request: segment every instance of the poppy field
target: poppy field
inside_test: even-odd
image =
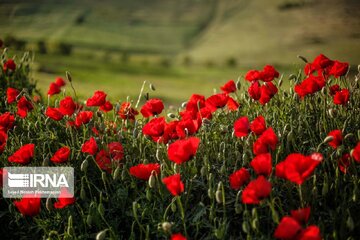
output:
[[[359,177],[360,165],[360,74],[349,74],[349,63],[331,59],[322,54],[309,61],[303,56],[303,69],[289,76],[282,75],[271,65],[241,73],[240,79],[220,82],[217,91],[212,96],[203,96],[195,93],[178,108],[168,108],[161,99],[151,97],[156,86],[144,82],[138,98],[120,102],[107,100],[107,94],[99,89],[85,99],[78,99],[71,74],[67,72],[65,78],[57,77],[49,86],[46,97],[42,96],[30,78],[29,55],[13,59],[5,53],[1,56],[0,145],[1,167],[14,166],[69,166],[75,169],[75,196],[69,199],[65,188],[56,199],[34,196],[18,199],[0,198],[1,236],[5,239],[199,239],[286,239],[308,240],[327,239],[356,239],[360,231]],[[285,81],[289,89],[280,88]],[[0,170],[1,175],[6,176],[6,171]]]

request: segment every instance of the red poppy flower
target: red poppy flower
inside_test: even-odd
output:
[[[188,119],[183,119],[179,121],[178,121],[176,125],[176,129],[177,135],[179,138],[184,138],[188,136],[190,136],[197,132],[198,128],[197,122],[196,120]]]
[[[260,135],[266,130],[266,123],[264,117],[260,115],[251,122],[250,127],[251,131],[255,133],[255,134],[259,136]]]
[[[112,142],[108,144],[108,149],[112,160],[119,161],[123,158],[124,154],[123,146],[118,142]]]
[[[8,89],[7,87],[7,100],[8,104],[10,104],[16,101],[16,97],[20,94],[20,91],[14,88],[9,87]]]
[[[213,112],[217,110],[218,108],[222,108],[226,105],[229,98],[229,96],[228,95],[224,93],[219,93],[221,94],[215,94],[206,99],[205,103],[207,108],[208,108]]]
[[[297,94],[302,98],[307,95],[313,94],[322,89],[325,85],[325,80],[323,76],[316,76],[310,75],[301,83],[297,85],[296,85],[294,89]]]
[[[235,190],[239,190],[245,183],[249,181],[250,177],[250,175],[247,169],[243,168],[242,168],[232,173],[229,177],[230,187]]]
[[[54,82],[50,83],[50,84],[47,94],[51,96],[52,96],[61,92],[61,87],[55,83]]]
[[[62,187],[61,190],[60,195],[59,193],[58,199],[54,204],[54,208],[59,209],[65,208],[66,206],[74,204],[76,200],[76,198],[71,194],[69,192],[66,187]]]
[[[179,196],[184,190],[184,185],[182,181],[181,180],[180,174],[175,174],[162,179],[163,182],[166,186],[169,192],[174,196]]]
[[[61,148],[57,150],[50,160],[55,163],[58,164],[58,163],[62,163],[67,162],[70,155],[71,151],[69,147],[65,146],[66,147],[61,147]]]
[[[62,87],[66,85],[66,83],[63,78],[59,77],[58,76],[55,80],[55,83],[60,87]]]
[[[164,108],[164,104],[163,104],[162,100],[155,98],[147,101],[143,106],[140,111],[142,113],[143,117],[147,118],[151,116],[158,115],[162,112]]]
[[[309,75],[316,71],[316,69],[314,67],[311,63],[307,63],[304,68],[304,73],[307,75]]]
[[[5,72],[9,70],[15,71],[16,67],[16,65],[13,59],[9,59],[4,63],[3,67],[3,71]]]
[[[339,85],[338,84],[334,84],[336,85],[333,85],[329,87],[331,97],[332,95],[333,97],[336,93],[337,92],[341,90]]]
[[[265,82],[271,82],[274,78],[278,78],[279,76],[279,72],[276,71],[274,67],[270,65],[266,65],[260,73],[260,79],[264,81]]]
[[[3,180],[5,177],[6,179],[8,175],[6,169],[2,168],[0,168],[0,190],[3,186]]]
[[[331,146],[331,147],[335,149],[342,144],[343,138],[341,130],[337,130],[339,129],[335,130],[332,131],[327,135],[333,137],[333,140],[327,143]]]
[[[235,111],[239,109],[240,104],[231,97],[229,97],[228,100],[227,105],[226,103],[227,108],[231,111]]]
[[[257,70],[251,70],[247,72],[245,76],[245,78],[246,80],[251,82],[255,81],[260,80],[261,76],[260,77],[260,72]]]
[[[260,97],[259,102],[263,105],[264,105],[270,101],[271,99],[278,91],[277,87],[271,82],[268,82],[261,86],[260,91]]]
[[[93,116],[93,112],[91,111],[82,111],[78,113],[75,120],[75,125],[76,127],[80,127],[81,125],[89,123]]]
[[[6,146],[6,144],[8,137],[6,133],[2,131],[0,131],[0,154],[3,152]]]
[[[272,188],[271,184],[265,177],[261,175],[256,179],[252,181],[247,185],[243,191],[242,196],[242,202],[245,204],[259,204],[261,200],[269,196]]]
[[[289,216],[286,216],[281,219],[281,220],[275,231],[274,236],[275,238],[284,240],[288,240],[297,239],[296,236],[301,232],[302,228],[300,224],[293,218]]]
[[[316,226],[314,225],[310,225],[305,229],[301,231],[297,237],[297,240],[322,240],[320,229]]]
[[[34,156],[35,145],[33,144],[26,144],[19,148],[12,156],[8,157],[8,161],[20,164],[25,164],[29,163]]]
[[[228,82],[221,87],[220,88],[223,92],[228,94],[231,93],[235,92],[236,90],[236,85],[234,81],[235,80],[229,80]]]
[[[56,121],[58,121],[62,120],[64,116],[59,110],[60,109],[49,107],[48,107],[45,114],[50,118]]]
[[[200,143],[200,139],[196,137],[191,137],[187,139],[178,140],[168,146],[168,156],[170,160],[178,164],[181,164],[190,160],[196,155],[197,150]]]
[[[261,95],[261,90],[260,85],[258,81],[256,81],[252,83],[248,89],[249,96],[254,100],[256,101],[260,99]]]
[[[76,109],[76,105],[72,98],[69,96],[66,97],[60,101],[59,111],[64,115],[66,115],[70,116],[74,113]]]
[[[261,175],[268,176],[271,174],[272,168],[272,163],[271,154],[269,153],[263,153],[265,154],[260,154],[255,157],[250,163],[251,166],[254,170],[257,175]]]
[[[176,128],[179,121],[175,120],[166,124],[165,127],[163,136],[164,142],[167,142],[172,139],[177,139],[179,138],[177,134],[177,130]]]
[[[112,110],[113,108],[113,106],[110,101],[106,101],[104,105],[100,106],[100,107],[99,109],[104,112],[108,112]]]
[[[313,172],[318,165],[322,160],[322,155],[319,153],[315,153],[309,156],[305,156],[297,153],[289,154],[286,159],[282,162],[278,163],[276,167],[276,177],[284,178],[299,185],[301,185]]]
[[[253,147],[253,151],[255,155],[258,155],[262,153],[266,153],[269,152],[269,147],[271,150],[275,150],[278,140],[278,139],[276,135],[271,127],[270,127],[266,129],[258,139],[254,142]]]
[[[120,118],[125,119],[135,120],[135,116],[139,114],[137,110],[131,107],[131,103],[129,102],[123,102],[120,107],[120,109],[118,113],[120,117]]]
[[[352,151],[351,154],[355,161],[359,163],[360,163],[360,142],[358,142],[356,146]]]
[[[335,60],[329,72],[329,74],[335,76],[333,77],[337,78],[341,76],[343,76],[347,73],[349,66],[350,65],[346,62],[340,62],[336,60]]]
[[[347,153],[343,155],[338,161],[338,166],[341,172],[343,172],[345,174],[347,173],[347,169],[350,165],[351,161],[350,161],[351,159],[350,154]]]
[[[94,95],[86,101],[86,106],[99,106],[99,107],[105,104],[106,100],[106,98],[107,94],[106,94],[102,91],[95,91]]]
[[[144,126],[142,130],[144,135],[150,136],[154,141],[157,141],[163,136],[166,124],[164,116],[159,118],[154,118],[151,120],[146,124]]]
[[[186,111],[191,112],[197,113],[199,110],[200,109],[204,108],[206,104],[205,103],[205,97],[203,95],[193,94],[190,98],[186,105]]]
[[[315,69],[318,70],[324,69],[329,66],[333,64],[333,61],[326,57],[325,55],[321,54],[317,56],[314,60],[312,64]]]
[[[144,180],[148,180],[150,177],[153,171],[157,174],[161,173],[160,172],[160,164],[154,163],[151,163],[147,164],[139,164],[130,168],[130,173],[131,175],[136,177],[136,178]]]
[[[0,115],[0,131],[5,131],[5,132],[12,128],[14,124],[15,120],[15,119],[14,115],[9,112],[6,112]]]
[[[85,141],[81,148],[81,152],[85,153],[89,153],[89,154],[94,156],[97,152],[98,151],[98,147],[96,142],[94,138],[95,137],[91,137],[89,140]]]
[[[250,124],[248,118],[248,117],[244,116],[246,117],[241,117],[237,120],[235,121],[234,126],[235,136],[238,137],[244,137],[248,135],[250,130]]]
[[[33,108],[33,106],[30,101],[27,100],[25,96],[22,96],[18,102],[17,105],[17,113],[21,118],[25,118],[27,116],[28,112],[32,110]]]
[[[347,101],[348,103],[350,97],[350,93],[348,89],[343,89],[341,90],[336,92],[333,99],[334,104],[339,105],[343,105],[347,104]]]
[[[97,154],[95,159],[96,161],[96,162],[100,168],[101,169],[107,171],[109,173],[111,173],[112,167],[112,163],[109,155],[107,151],[103,150],[100,150]]]
[[[23,216],[28,216],[33,217],[39,214],[41,205],[41,198],[40,198],[36,195],[26,194],[28,195],[24,195],[22,199],[18,201],[14,201],[14,204]]]
[[[174,233],[173,235],[172,233],[170,240],[187,240],[187,238],[180,233]]]
[[[310,216],[311,209],[310,207],[307,207],[303,208],[295,210],[291,210],[291,217],[295,219],[299,224],[305,224],[307,223]]]

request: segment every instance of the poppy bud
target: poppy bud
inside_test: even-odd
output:
[[[156,179],[155,174],[157,173],[153,170],[151,173],[151,174],[149,178],[148,183],[150,188],[154,188],[156,183]]]
[[[102,172],[102,180],[105,185],[107,180],[106,173],[105,172]]]
[[[350,231],[353,231],[354,227],[354,222],[352,218],[350,212],[346,222],[346,225]]]
[[[46,201],[46,209],[49,211],[53,210],[53,206],[52,199],[51,198],[47,198]]]
[[[306,63],[308,63],[308,60],[304,57],[300,55],[297,56],[297,57],[302,60]]]
[[[346,140],[353,137],[355,136],[351,133],[348,133],[344,138],[344,140]]]
[[[72,234],[73,232],[73,224],[72,215],[70,215],[68,219],[68,224],[67,233],[70,235],[74,235]]]
[[[171,232],[172,224],[169,222],[163,222],[161,225],[162,230],[167,233],[170,233]]]
[[[98,208],[97,209],[100,215],[103,216],[105,211],[104,207],[102,203],[99,203]]]
[[[80,198],[83,200],[87,199],[86,198],[86,193],[84,188],[82,187],[81,186],[80,194]]]
[[[334,138],[333,136],[328,136],[323,140],[323,144],[325,144],[332,141]]]
[[[209,188],[208,191],[208,197],[211,199],[213,199],[213,192],[211,188]]]
[[[171,204],[171,209],[173,213],[175,213],[177,209],[177,208],[174,200]]]
[[[240,78],[239,78],[236,83],[236,87],[239,91],[241,88],[241,83]]]
[[[146,199],[149,201],[151,201],[152,195],[150,189],[147,188],[146,191]]]
[[[108,230],[109,229],[104,229],[106,230],[100,231],[101,232],[97,233],[96,238],[96,240],[101,240],[105,239],[106,235],[106,233]]]
[[[177,116],[173,113],[168,113],[168,115],[166,115],[170,118],[175,118]]]
[[[222,202],[223,194],[222,196],[222,191],[221,190],[217,190],[215,194],[215,196],[217,203],[221,204]]]
[[[91,227],[92,223],[92,217],[89,213],[89,215],[87,215],[86,222],[89,227]]]
[[[205,177],[203,176],[207,175],[208,172],[207,169],[208,171],[207,166],[203,166],[200,171],[202,177]]]
[[[290,74],[289,76],[289,80],[296,80],[297,78],[297,76],[293,74]]]
[[[80,169],[82,170],[80,171],[86,172],[88,167],[88,162],[86,158],[82,163]]]
[[[223,202],[224,195],[223,188],[223,183],[220,181],[218,184],[216,194],[215,192],[215,197],[218,204],[219,202],[219,204]]]
[[[250,231],[249,227],[250,229],[249,225],[247,221],[243,221],[242,225],[242,229],[245,233],[249,233],[249,229]]]
[[[72,82],[72,78],[70,72],[66,71],[66,77],[69,82]]]
[[[118,179],[121,173],[121,167],[119,166],[117,166],[113,174],[113,180],[114,180]]]
[[[180,171],[180,164],[174,164],[173,170],[174,168],[174,173],[179,173]]]
[[[155,87],[151,82],[149,86],[152,91],[155,91],[157,89]]]
[[[185,108],[187,104],[187,102],[183,102],[181,105],[182,108]]]

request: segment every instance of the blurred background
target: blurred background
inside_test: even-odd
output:
[[[360,62],[360,0],[101,0],[0,0],[0,37],[10,49],[10,56],[17,55],[18,59],[23,51],[32,51],[34,55],[33,74],[43,92],[46,93],[49,83],[59,76],[65,77],[65,71],[70,71],[73,77],[75,87],[80,95],[88,97],[96,90],[105,90],[112,100],[124,100],[128,96],[133,99],[137,98],[142,84],[144,80],[153,83],[157,90],[151,93],[150,97],[160,97],[168,103],[179,103],[186,100],[193,92],[209,95],[217,88],[228,80],[242,76],[250,69],[262,68],[266,64],[272,64],[286,76],[305,64],[295,56],[300,54],[311,60],[321,52],[333,59],[349,62],[354,70]]]

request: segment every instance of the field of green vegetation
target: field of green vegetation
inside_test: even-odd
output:
[[[201,94],[209,95],[215,87],[229,79],[236,79],[244,74],[245,69],[260,67],[267,63],[271,62],[286,75],[296,69],[300,63],[295,55],[301,54],[312,58],[321,51],[331,57],[340,59],[344,56],[353,65],[359,62],[360,57],[359,32],[360,18],[351,11],[360,6],[357,0],[336,1],[289,0],[257,0],[253,1],[217,0],[168,0],[155,0],[151,1],[141,0],[104,1],[86,0],[53,0],[17,1],[0,0],[0,38],[11,43],[10,49],[18,49],[18,51],[10,51],[10,56],[25,50],[34,52],[33,76],[45,95],[49,83],[57,76],[64,76],[66,71],[70,71],[74,78],[74,84],[82,97],[99,88],[104,89],[117,99],[137,96],[144,79],[152,83],[160,90],[155,93],[169,103],[179,103],[186,96],[195,91]]]

